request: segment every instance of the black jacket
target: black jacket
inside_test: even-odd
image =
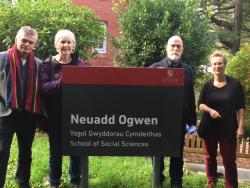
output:
[[[174,68],[184,68],[184,72],[185,76],[184,81],[184,86],[183,105],[183,126],[184,128],[186,124],[191,125],[196,125],[196,119],[197,121],[196,112],[194,89],[192,72],[191,68],[181,60],[178,63]],[[151,68],[156,68],[163,67],[168,68],[173,68],[167,57],[165,57],[165,58],[158,62],[154,63],[149,67]]]
[[[229,104],[228,105],[228,113],[227,117],[224,117],[224,120],[220,127],[216,126],[216,121],[218,120],[213,120],[209,114],[207,113],[203,113],[202,116],[200,126],[203,128],[200,128],[200,137],[206,138],[210,136],[212,134],[214,134],[214,132],[219,130],[221,132],[221,136],[229,140],[234,140],[236,137],[236,132],[238,127],[237,114],[236,112],[240,110],[245,108],[245,103],[244,92],[240,82],[237,79],[227,76],[226,77],[227,84],[229,88],[229,94],[231,99]],[[210,105],[207,99],[209,96],[213,86],[213,79],[209,79],[209,80],[205,82],[201,90],[198,102],[198,105],[202,104],[206,104],[207,106],[211,106]]]

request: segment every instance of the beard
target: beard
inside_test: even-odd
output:
[[[176,54],[171,54],[169,57],[168,55],[169,59],[170,59],[175,61],[179,59],[180,59],[180,55],[175,53]]]

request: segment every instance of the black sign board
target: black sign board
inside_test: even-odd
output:
[[[182,106],[183,96],[184,73],[183,69],[128,68],[100,67],[75,67],[65,66],[63,69],[63,120],[63,155],[70,155],[101,156],[175,156],[179,154],[180,147]]]

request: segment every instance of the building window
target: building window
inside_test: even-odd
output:
[[[105,37],[97,42],[97,47],[96,45],[95,51],[97,51],[97,52],[102,54],[107,53],[107,39],[106,35],[107,31],[107,24],[104,22],[102,22],[103,28],[104,26]]]

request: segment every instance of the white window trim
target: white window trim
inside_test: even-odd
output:
[[[102,42],[102,48],[95,48],[95,51],[99,52],[97,53],[103,54],[107,53],[107,37],[105,36]],[[103,22],[104,26],[104,32],[107,33],[107,23]]]

